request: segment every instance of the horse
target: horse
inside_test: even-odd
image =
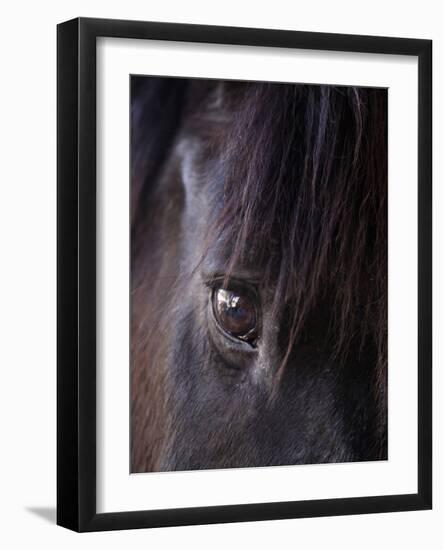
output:
[[[350,86],[133,76],[130,84],[131,184],[131,267],[130,468],[133,473],[387,460],[387,89]]]

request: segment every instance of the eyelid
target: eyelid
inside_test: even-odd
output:
[[[254,270],[247,269],[241,268],[233,268],[230,272],[224,269],[205,270],[203,267],[202,274],[203,279],[207,281],[224,279],[225,278],[248,282],[252,284],[259,284],[263,278],[263,274]]]
[[[204,285],[211,289],[222,288],[234,290],[241,290],[254,297],[255,300],[259,300],[259,293],[258,289],[259,285],[259,279],[252,279],[238,276],[238,274],[233,274],[228,276],[224,273],[215,273],[213,274],[203,274],[202,276]]]

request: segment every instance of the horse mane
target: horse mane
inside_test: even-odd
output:
[[[214,118],[214,131],[208,138],[215,148],[220,141],[224,144],[221,150],[226,171],[220,199],[214,207],[215,221],[208,232],[207,245],[228,234],[231,244],[229,265],[232,270],[237,262],[254,255],[262,267],[264,275],[263,284],[273,287],[275,306],[289,300],[291,304],[290,336],[284,364],[310,313],[325,297],[329,297],[332,309],[330,336],[337,357],[345,357],[351,345],[357,342],[361,350],[369,342],[377,349],[378,383],[383,388],[386,374],[387,334],[387,91],[383,89],[321,85],[204,81],[190,81],[179,79],[147,79],[149,91],[139,95],[145,104],[133,100],[133,140],[145,152],[141,157],[135,151],[133,181],[139,181],[133,196],[143,209],[142,190],[165,157],[174,135],[187,113],[192,121],[203,128],[211,118],[211,112],[221,104],[229,108],[231,123],[226,125]],[[146,142],[155,139],[151,155],[146,155]],[[221,101],[203,101],[216,94]],[[191,91],[192,87],[200,93],[197,100]],[[150,158],[151,167],[146,165],[146,157]],[[137,216],[134,212],[133,219],[137,226]]]

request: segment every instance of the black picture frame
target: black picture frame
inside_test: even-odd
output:
[[[79,18],[57,25],[57,59],[57,178],[58,186],[57,217],[57,285],[57,524],[76,531],[91,531],[278,519],[431,509],[432,505],[432,267],[432,167],[432,42],[428,40],[334,34],[117,20]],[[221,506],[112,513],[96,513],[96,188],[96,37],[111,37],[206,43],[416,56],[418,60],[418,356],[418,490],[415,494]]]

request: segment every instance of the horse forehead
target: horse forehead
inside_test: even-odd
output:
[[[208,223],[215,218],[223,207],[223,192],[226,179],[227,165],[222,152],[206,142],[199,136],[184,134],[178,141],[175,151],[175,155],[178,162],[180,178],[185,194],[186,208],[193,213],[193,217],[197,217],[199,226],[204,222]]]
[[[224,149],[207,142],[199,135],[184,133],[178,141],[176,153],[179,158],[181,180],[185,191],[187,219],[190,224],[194,224],[196,232],[205,242],[204,266],[208,272],[221,273],[227,272],[234,249],[238,231],[238,223],[232,224],[220,224],[216,223],[219,216],[225,206],[224,191],[227,180],[230,176],[228,155]],[[262,271],[260,264],[263,260],[263,242],[259,243],[250,238],[250,245],[244,249],[241,257],[237,259],[235,270],[240,274],[244,273],[250,278],[260,279]],[[270,243],[266,243],[273,248],[274,260],[278,258],[278,249]]]
[[[194,180],[198,180],[201,184],[210,182],[208,175],[213,174],[216,168],[219,173],[222,167],[223,159],[219,147],[200,136],[187,133],[179,137],[176,149],[176,153],[179,159],[183,176]]]

